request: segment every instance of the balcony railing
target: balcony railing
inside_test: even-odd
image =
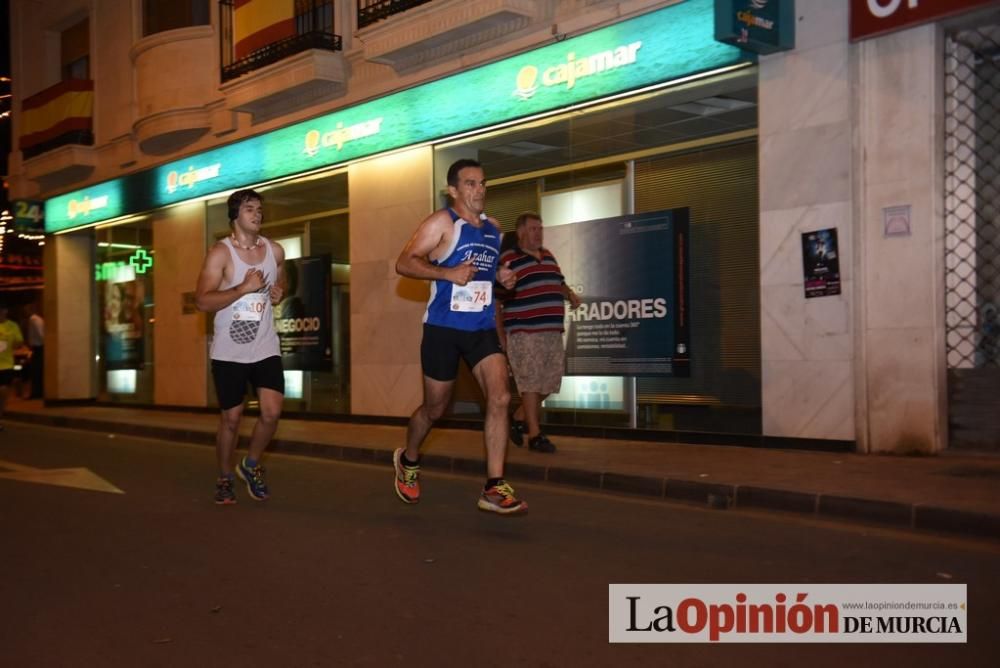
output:
[[[376,22],[426,3],[431,0],[357,0],[357,21],[359,30]]]
[[[65,145],[93,145],[92,118],[94,81],[78,79],[67,79],[23,100],[22,105],[21,132],[19,147],[26,160]]]
[[[294,0],[294,16],[272,26],[255,26],[258,30],[249,39],[266,42],[243,55],[246,48],[244,42],[237,42],[235,32],[237,17],[233,0],[220,0],[221,80],[224,82],[310,49],[320,49],[332,51],[342,50],[342,37],[334,32],[334,0]],[[245,40],[248,30],[243,30],[241,36]]]

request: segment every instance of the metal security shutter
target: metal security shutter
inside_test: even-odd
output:
[[[945,57],[945,246],[946,279],[945,294],[949,416],[949,444],[950,448],[1000,451],[1000,22],[986,23],[948,35]]]
[[[525,211],[537,211],[539,206],[538,187],[536,179],[495,186],[488,186],[486,204],[486,212],[500,223],[503,232],[513,230],[518,216]]]
[[[690,277],[692,372],[691,378],[640,378],[638,384],[639,402],[760,407],[761,401],[758,181],[756,142],[741,144],[635,162],[635,208],[638,213],[681,207],[690,207]]]

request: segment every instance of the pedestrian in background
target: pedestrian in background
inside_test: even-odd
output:
[[[568,300],[573,310],[579,307],[580,299],[568,285],[554,256],[543,245],[543,222],[540,215],[534,212],[524,212],[516,221],[517,245],[501,255],[500,262],[514,270],[516,277],[515,286],[502,303],[503,327],[506,337],[506,351],[522,403],[514,413],[510,427],[510,438],[518,447],[522,446],[526,436],[530,450],[553,454],[557,448],[540,429],[541,404],[547,396],[560,388],[565,365],[565,356],[563,338],[565,310],[564,301]]]
[[[34,304],[28,304],[24,310],[28,315],[26,328],[27,334],[27,343],[32,352],[29,365],[30,384],[31,388],[29,398],[34,399],[44,398],[44,320]]]
[[[0,420],[2,420],[10,387],[14,381],[15,373],[15,360],[14,356],[15,350],[23,346],[24,342],[21,330],[17,323],[7,318],[8,310],[6,304],[0,304]],[[0,432],[5,428],[0,421]]]

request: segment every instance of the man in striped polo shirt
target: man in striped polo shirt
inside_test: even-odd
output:
[[[566,284],[557,261],[549,250],[543,247],[543,221],[536,212],[525,212],[518,217],[516,225],[517,245],[503,253],[499,262],[515,272],[516,285],[503,302],[503,324],[506,351],[522,401],[511,422],[510,436],[515,445],[522,446],[526,434],[530,450],[548,453],[556,452],[555,446],[541,430],[539,423],[541,404],[548,395],[559,390],[565,365],[563,337],[565,312],[564,301],[568,300],[573,310],[579,307],[580,299]]]

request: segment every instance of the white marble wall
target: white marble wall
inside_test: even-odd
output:
[[[763,434],[771,436],[855,440],[855,401],[853,292],[855,288],[853,264],[851,109],[847,3],[832,3],[825,0],[798,0],[795,50],[761,58],[759,100],[761,216],[760,227]],[[827,228],[837,229],[840,253],[841,295],[804,299],[801,233]]]
[[[185,312],[183,305],[184,293],[195,292],[201,259],[206,253],[205,207],[202,201],[173,207],[160,212],[153,224],[153,244],[156,265],[153,272],[155,302],[154,381],[154,403],[178,406],[207,406],[208,351],[206,341],[207,320],[213,316],[199,312]]]
[[[854,440],[862,452],[930,452],[945,447],[946,411],[943,335],[943,234],[941,156],[941,37],[937,25],[922,26],[853,44],[848,42],[848,3],[799,0],[796,49],[760,59],[760,121],[763,428],[765,435]],[[804,299],[801,233],[824,228],[838,229],[842,295]],[[912,235],[886,238],[883,233],[883,208],[911,205]]]
[[[95,325],[92,315],[92,276],[94,271],[93,242],[91,230],[49,237],[46,244],[44,261],[45,265],[44,313],[46,320],[46,335],[45,394],[47,399],[87,399],[96,397],[94,330]]]
[[[858,437],[863,447],[874,452],[931,452],[947,446],[947,412],[944,341],[944,274],[942,37],[939,27],[931,23],[857,44],[857,177],[856,213],[859,233],[858,264],[864,290],[858,309],[861,334],[859,341],[861,384],[866,395],[864,423]],[[883,208],[910,205],[912,233],[908,236],[886,238],[883,233]]]
[[[422,317],[429,291],[427,282],[400,278],[395,271],[395,263],[399,253],[418,225],[433,209],[432,148],[425,147],[353,164],[349,171],[351,281],[351,411],[355,414],[402,416],[410,415],[422,401],[422,375],[420,367],[419,349],[422,332]]]

